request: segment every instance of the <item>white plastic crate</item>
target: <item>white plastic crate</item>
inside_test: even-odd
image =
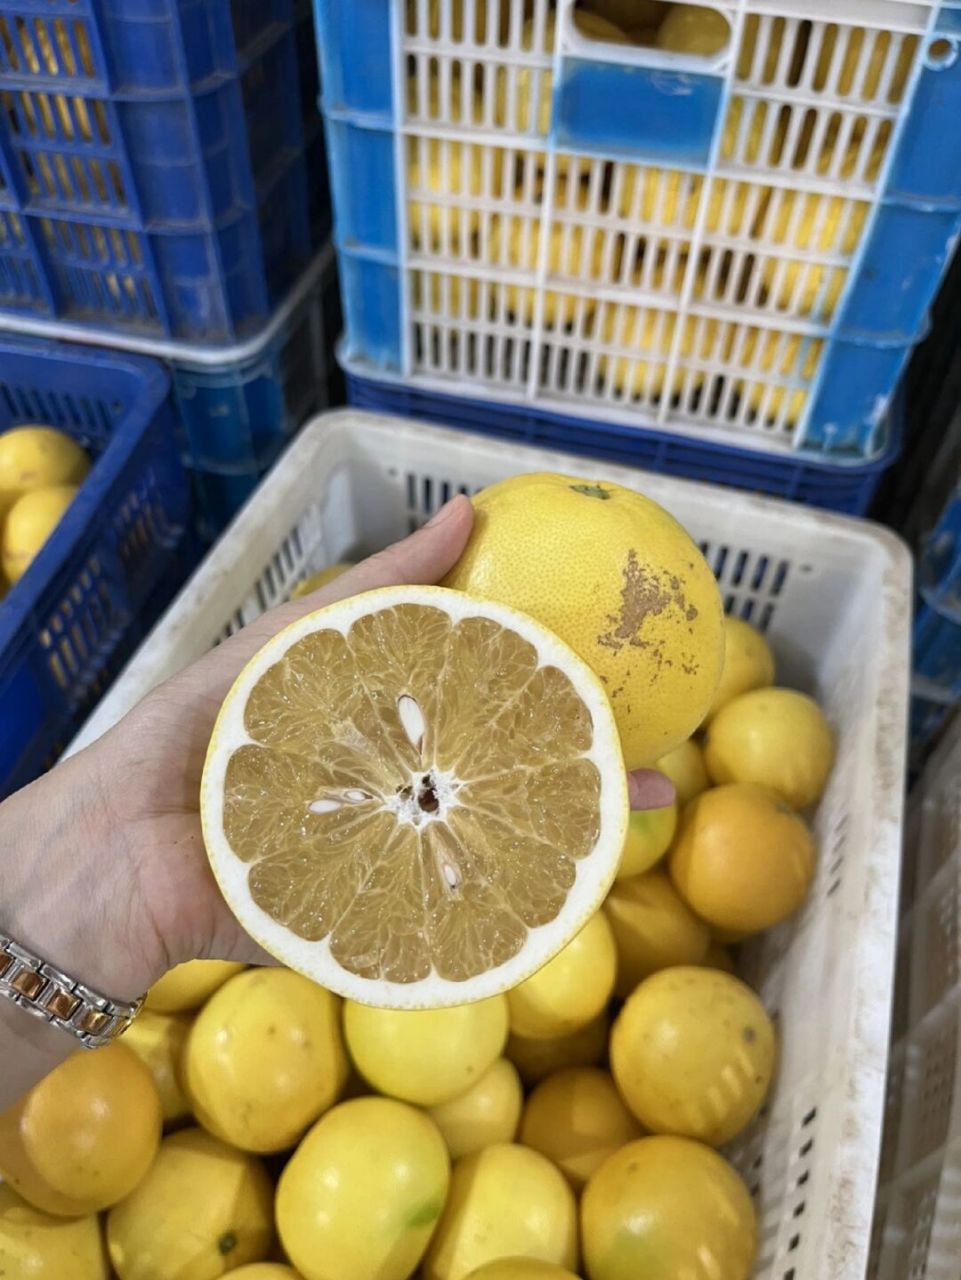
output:
[[[591,476],[640,489],[670,510],[699,540],[719,579],[727,608],[761,626],[774,646],[781,680],[816,694],[838,732],[838,760],[817,815],[818,870],[810,898],[798,918],[747,949],[746,972],[777,1019],[781,1045],[776,1088],[760,1119],[733,1153],[759,1203],[762,1248],[756,1275],[771,1280],[863,1280],[879,1154],[895,947],[907,688],[911,563],[900,541],[876,526],[765,499],[426,426],[407,421],[342,410],[310,423],[247,505],[92,717],[72,749],[94,740],[150,689],[287,595],[296,581],[327,564],[371,552],[416,527],[453,493],[479,488],[514,473],[547,469]]]
[[[957,718],[929,762],[912,795],[906,829],[903,896],[905,909],[899,953],[906,959],[899,971],[899,994],[885,1122],[884,1144],[868,1280],[956,1280],[961,1270],[961,716]]]
[[[936,0],[718,0],[703,11],[729,33],[726,46],[707,56],[605,39],[590,12],[632,5],[565,0],[390,0],[376,32],[338,22],[338,0],[320,0],[321,53],[336,84],[341,32],[346,59],[357,43],[374,48],[393,84],[393,102],[379,103],[379,85],[325,91],[348,324],[345,363],[352,374],[450,393],[778,452],[809,445],[864,458],[878,454],[884,440],[883,408],[908,345],[918,338],[952,232],[933,220],[915,225],[922,196],[892,168],[921,75],[952,66],[959,50]],[[920,104],[913,121],[935,166],[938,131],[954,128],[953,106]],[[392,159],[396,201],[380,218],[362,205],[366,188]],[[840,323],[857,280],[875,291]],[[352,296],[383,285],[377,309]],[[904,196],[909,213],[895,231],[893,208]],[[837,361],[844,359],[848,376],[837,386]],[[395,296],[399,318],[383,321]],[[381,46],[388,8],[389,48]]]

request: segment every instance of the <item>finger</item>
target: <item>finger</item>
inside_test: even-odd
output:
[[[467,496],[459,495],[444,506],[429,523],[408,537],[367,559],[316,591],[268,611],[198,662],[188,673],[209,694],[222,699],[243,667],[273,635],[297,619],[337,601],[362,592],[392,585],[437,583],[458,560],[467,542],[473,522],[473,508]]]
[[[630,810],[635,811],[661,808],[671,804],[676,799],[676,791],[670,779],[658,771],[651,769],[642,769],[627,773]]]

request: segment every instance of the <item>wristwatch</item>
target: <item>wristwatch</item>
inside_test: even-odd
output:
[[[44,1020],[77,1038],[84,1047],[94,1049],[108,1045],[125,1031],[142,1006],[144,998],[131,1002],[115,1001],[93,990],[37,956],[21,944],[0,933],[0,995],[9,999],[27,1013]]]

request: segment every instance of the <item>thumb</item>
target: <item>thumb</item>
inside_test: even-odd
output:
[[[632,811],[656,809],[669,805],[676,799],[676,792],[673,784],[668,777],[655,769],[639,769],[627,774],[630,807]]]
[[[330,583],[302,598],[308,603],[307,612],[341,599],[380,587],[407,584],[435,584],[452,568],[462,553],[471,531],[474,515],[473,507],[466,495],[457,495],[447,503],[418,531],[358,564]]]

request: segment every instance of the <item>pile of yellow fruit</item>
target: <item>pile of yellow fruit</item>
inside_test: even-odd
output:
[[[81,482],[89,470],[89,459],[81,447],[65,433],[50,427],[28,424],[0,433],[0,599],[23,575],[55,528],[78,491]]]
[[[801,905],[813,874],[815,846],[802,813],[818,802],[832,764],[833,735],[813,700],[774,684],[774,659],[763,637],[743,620],[725,620],[723,673],[705,722],[696,734],[658,762],[677,787],[677,804],[633,815],[617,878],[602,908],[546,966],[509,992],[466,1006],[425,1010],[376,1009],[338,997],[292,971],[203,960],[179,966],[150,990],[144,1010],[118,1045],[70,1058],[0,1120],[0,1276],[19,1280],[212,1280],[227,1273],[239,1280],[487,1280],[670,1280],[703,1273],[715,1280],[747,1280],[757,1251],[757,1223],[748,1188],[718,1149],[744,1130],[765,1102],[775,1071],[777,1035],[760,999],[736,976],[730,944],[784,920]]]
[[[760,310],[827,323],[836,311],[870,211],[870,202],[766,184],[763,171],[812,170],[822,177],[874,179],[880,171],[889,135],[877,130],[866,155],[867,114],[842,131],[839,114],[821,128],[812,109],[791,107],[787,88],[802,81],[870,108],[884,82],[887,103],[901,99],[919,42],[903,39],[890,76],[891,34],[830,26],[817,38],[805,22],[790,29],[783,19],[744,19],[737,54],[737,80],[771,86],[771,99],[734,92],[728,105],[720,145],[720,162],[758,172],[751,182],[623,162],[606,164],[603,183],[591,179],[591,159],[557,153],[552,198],[556,215],[546,233],[528,206],[547,197],[545,156],[521,150],[525,133],[550,134],[554,95],[552,70],[521,66],[512,85],[506,72],[470,80],[455,56],[443,92],[436,62],[423,60],[409,84],[409,104],[414,114],[425,99],[430,122],[484,127],[490,138],[481,144],[430,136],[408,138],[409,226],[414,253],[452,268],[457,260],[536,275],[545,257],[549,281],[638,286],[643,276],[664,305],[616,307],[579,294],[547,290],[539,312],[534,288],[508,284],[502,306],[518,325],[532,326],[539,313],[547,330],[571,329],[612,351],[595,368],[598,391],[655,404],[665,395],[666,362],[675,347],[676,310],[684,291],[698,211],[708,205],[691,291],[695,303],[722,306],[730,313],[697,336],[693,316],[685,321],[678,357],[680,366],[667,394],[682,394],[687,363],[696,358],[731,369],[726,417],[747,399],[749,420],[791,426],[801,418],[823,349],[821,338],[744,324]],[[711,6],[655,0],[580,0],[573,15],[575,29],[585,40],[653,48],[671,54],[716,59],[732,40],[729,18]],[[478,279],[416,271],[413,285],[416,308],[456,320],[501,319],[496,289],[481,289]],[[481,45],[518,46],[509,0],[476,4],[474,40]],[[442,31],[439,4],[428,6],[426,31],[418,30],[419,7],[409,0],[410,33],[460,43],[465,37],[462,7],[454,3],[450,29]],[[519,28],[519,51],[554,51],[556,16],[550,9],[540,24],[530,17]],[[645,235],[625,238],[623,223],[643,218]],[[613,231],[586,220],[614,214],[619,222]],[[752,249],[748,254],[731,252],[731,236]],[[698,372],[690,386],[700,388],[705,376]],[[798,128],[792,111],[806,112]],[[517,216],[501,207],[515,201]]]

